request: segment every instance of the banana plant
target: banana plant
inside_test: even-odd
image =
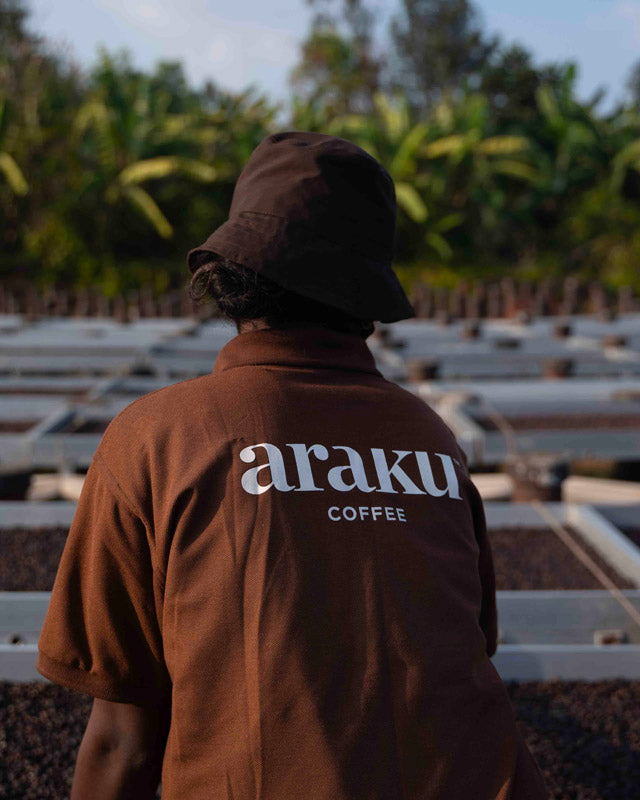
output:
[[[495,129],[488,98],[478,93],[472,93],[454,101],[446,96],[433,110],[434,136],[422,146],[420,155],[426,160],[431,183],[438,185],[441,193],[447,196],[450,209],[463,215],[464,237],[458,243],[477,252],[478,246],[486,250],[496,249],[502,250],[513,241],[514,232],[525,222],[521,209],[527,198],[542,180],[534,156],[534,146],[526,131],[511,133],[501,133]]]
[[[618,149],[613,156],[611,162],[610,187],[613,192],[618,193],[622,188],[626,175],[629,170],[640,173],[640,134],[640,115],[633,115],[628,118],[618,132],[624,139],[619,145]]]
[[[74,122],[72,133],[77,146],[84,149],[88,156],[94,160],[93,169],[87,172],[86,192],[99,188],[104,199],[111,205],[124,201],[142,215],[160,237],[169,238],[173,233],[173,227],[152,195],[148,185],[150,181],[183,175],[197,182],[211,182],[220,178],[217,168],[199,159],[183,155],[159,155],[160,151],[184,149],[188,136],[189,115],[173,115],[167,112],[167,99],[162,92],[154,91],[149,79],[138,75],[121,76],[110,58],[105,53],[97,74],[97,86],[92,94],[79,109]]]
[[[376,92],[373,97],[375,113],[369,116],[352,114],[334,118],[325,129],[329,133],[351,139],[383,164],[394,181],[397,203],[410,227],[419,231],[422,240],[441,260],[449,260],[454,252],[444,235],[463,222],[463,216],[448,209],[442,191],[443,187],[431,181],[428,173],[421,169],[419,157],[422,146],[432,134],[432,123],[428,120],[412,120],[409,105],[405,95],[399,93],[391,98],[381,92]]]
[[[578,102],[575,97],[576,68],[571,64],[565,68],[560,80],[553,84],[540,86],[535,94],[539,112],[538,125],[535,137],[535,157],[541,177],[536,188],[549,197],[557,197],[594,184],[607,168],[610,158],[607,143],[607,123],[595,115],[593,105]]]
[[[487,134],[490,127],[488,100],[480,95],[471,95],[455,106],[445,99],[435,110],[434,114],[441,135],[421,146],[419,154],[428,160],[444,159],[446,172],[453,173],[466,163],[471,183],[491,180],[493,176],[501,175],[534,184],[541,178],[530,161],[531,141],[527,136],[507,134]]]
[[[23,196],[27,194],[29,190],[29,186],[23,173],[15,159],[10,152],[2,147],[2,143],[6,141],[7,136],[9,111],[7,102],[5,98],[0,97],[0,171],[1,172],[14,195]]]
[[[198,160],[174,156],[167,156],[140,160],[127,166],[117,174],[105,190],[105,198],[111,205],[116,203],[122,198],[137,208],[163,238],[170,238],[173,234],[173,228],[148,191],[141,185],[150,180],[173,177],[181,173],[193,180],[201,182],[210,182],[217,179],[218,173],[216,169]]]
[[[429,216],[429,210],[425,201],[416,188],[414,181],[417,169],[416,157],[419,147],[429,135],[429,124],[424,121],[412,122],[407,98],[399,93],[392,99],[378,90],[373,96],[375,115],[348,114],[335,118],[324,128],[329,134],[350,138],[383,164],[394,181],[398,205],[413,222],[424,223]]]
[[[446,235],[465,222],[466,215],[464,208],[476,184],[484,185],[494,202],[502,202],[503,196],[494,185],[497,176],[533,185],[538,178],[535,168],[529,161],[530,143],[527,137],[512,135],[486,135],[488,106],[484,98],[472,96],[456,104],[446,97],[425,120],[412,121],[407,98],[401,94],[391,98],[380,92],[373,96],[376,114],[372,116],[350,115],[334,119],[328,132],[349,137],[358,143],[386,166],[395,183],[398,205],[412,222],[422,226],[424,242],[443,260],[450,260],[453,252]]]

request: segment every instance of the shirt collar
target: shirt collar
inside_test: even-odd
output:
[[[217,355],[212,372],[217,374],[237,366],[262,365],[270,364],[302,367],[335,368],[367,372],[382,377],[376,366],[375,359],[365,340],[360,336],[317,326],[285,329],[261,329],[240,333],[226,343]]]

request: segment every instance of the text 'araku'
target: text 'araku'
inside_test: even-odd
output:
[[[398,493],[439,497],[447,495],[453,499],[460,499],[458,482],[452,457],[447,454],[435,453],[434,457],[440,460],[444,476],[445,487],[436,486],[429,454],[425,451],[392,450],[393,457],[388,458],[383,448],[370,448],[365,456],[373,466],[377,479],[377,485],[369,485],[365,467],[365,460],[354,448],[341,445],[327,447],[321,444],[308,445],[301,443],[286,444],[294,453],[296,475],[287,475],[283,454],[277,445],[264,442],[244,447],[240,452],[240,459],[247,464],[257,462],[259,452],[266,456],[267,461],[244,471],[240,484],[247,493],[258,495],[272,489],[283,492],[292,491],[324,491],[326,487],[342,492],[352,491]],[[420,479],[419,484],[403,469],[411,464],[417,468]],[[318,462],[338,462],[327,470],[320,468]],[[264,470],[270,481],[260,483],[258,477]],[[396,481],[399,489],[395,488],[392,479]]]

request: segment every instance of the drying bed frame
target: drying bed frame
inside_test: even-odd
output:
[[[500,591],[497,595],[501,642],[492,660],[504,680],[546,680],[552,678],[571,680],[594,680],[614,678],[640,679],[640,628],[628,610],[629,606],[640,611],[640,551],[594,508],[585,505],[556,503],[536,504],[484,503],[489,530],[511,526],[550,527],[550,520],[561,526],[569,525],[610,564],[639,588],[621,591],[627,610],[608,590],[562,591]],[[19,681],[41,679],[35,668],[38,636],[50,596],[49,592],[0,592],[0,679]],[[50,502],[5,502],[0,507],[0,543],[3,530],[18,526],[71,525],[77,504],[70,502],[54,501]],[[630,640],[624,644],[594,644],[594,633],[622,629]]]
[[[457,385],[451,382],[425,382],[408,387],[436,410],[454,432],[472,467],[501,464],[510,455],[525,455],[535,453],[553,454],[565,459],[586,458],[636,460],[640,451],[640,379],[597,380],[568,378],[554,381],[501,381],[497,382],[467,381]],[[606,425],[595,427],[597,415],[606,415]],[[528,426],[518,426],[518,419],[528,418]],[[482,426],[480,418],[490,420],[491,426]],[[564,425],[557,417],[565,418]]]

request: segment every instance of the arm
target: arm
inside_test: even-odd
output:
[[[95,698],[89,720],[78,753],[70,800],[154,800],[159,782],[170,718],[168,708],[155,705],[142,706],[128,703],[113,702]]]

